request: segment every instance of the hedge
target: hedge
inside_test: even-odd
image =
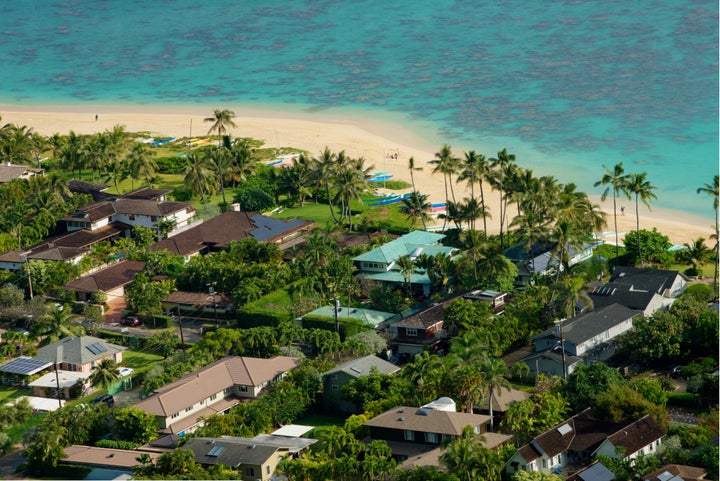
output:
[[[345,318],[339,320],[340,336],[342,341],[360,332],[373,329],[372,327],[357,319],[349,319]],[[323,329],[335,332],[335,318],[324,316],[306,316],[302,318],[302,327],[306,329]]]
[[[249,304],[239,309],[237,315],[238,327],[254,327],[267,326],[276,327],[284,323],[290,322],[294,319],[291,312],[283,310],[277,310],[257,307]]]
[[[127,450],[133,450],[140,446],[138,444],[127,441],[115,440],[105,439],[101,439],[94,443],[96,447]]]

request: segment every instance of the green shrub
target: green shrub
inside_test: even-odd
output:
[[[273,208],[275,204],[273,197],[265,191],[256,187],[248,187],[240,190],[233,199],[233,203],[239,203],[242,211],[247,212],[264,212]]]
[[[696,298],[701,301],[705,302],[709,302],[715,298],[716,293],[712,286],[707,284],[690,284],[685,291],[684,296],[691,296]]]
[[[346,319],[339,319],[340,337],[342,341],[360,332],[372,329],[372,327],[357,319]],[[302,327],[306,329],[322,329],[334,332],[335,330],[335,319],[331,317],[321,316],[305,316],[302,320]]]
[[[94,443],[96,447],[99,447],[115,449],[130,450],[136,449],[140,445],[135,443],[127,441],[115,440],[106,439],[102,439]]]

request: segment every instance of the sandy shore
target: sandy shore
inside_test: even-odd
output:
[[[432,166],[427,164],[441,146],[429,144],[428,140],[393,123],[359,118],[340,118],[321,113],[304,115],[269,111],[253,111],[236,109],[235,128],[229,132],[234,136],[261,139],[269,146],[295,147],[317,156],[327,145],[334,153],[344,149],[351,157],[364,157],[367,165],[374,165],[375,171],[389,171],[395,178],[410,181],[408,159],[412,156],[423,171],[414,173],[417,190],[429,195],[429,202],[445,202],[445,192],[442,175],[431,175]],[[122,125],[129,131],[176,137],[206,135],[210,124],[202,121],[212,111],[199,106],[188,108],[169,108],[163,113],[157,113],[157,108],[98,107],[64,108],[55,111],[48,109],[22,109],[17,106],[0,106],[1,122],[29,126],[42,135],[65,134],[72,130],[79,134],[90,134]],[[654,227],[669,237],[673,244],[688,243],[699,237],[707,238],[713,233],[712,220],[678,211],[659,209],[649,210],[641,204],[640,211],[640,228],[649,230]],[[634,201],[624,200],[617,204],[625,206],[625,216],[618,216],[618,229],[622,243],[623,233],[635,229],[636,223]],[[499,229],[498,216],[499,193],[486,191],[486,201],[495,219],[489,220],[488,229],[496,233]],[[614,241],[612,211],[612,198],[600,205],[609,215],[606,241]],[[456,184],[455,189],[456,199],[469,195],[462,184]],[[593,198],[600,204],[599,195]],[[397,159],[389,156],[397,153]]]

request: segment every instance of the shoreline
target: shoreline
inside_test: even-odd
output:
[[[429,194],[429,202],[443,202],[445,198],[443,176],[430,174],[432,167],[428,163],[441,146],[432,135],[408,129],[402,125],[403,115],[394,113],[382,114],[375,118],[354,114],[351,109],[325,109],[312,112],[303,112],[279,105],[275,108],[222,107],[235,111],[237,128],[229,129],[230,134],[237,137],[251,137],[264,141],[267,147],[293,147],[307,151],[311,155],[318,155],[326,146],[336,153],[343,150],[352,157],[364,157],[367,166],[374,166],[373,170],[389,171],[395,178],[411,182],[407,166],[409,157],[415,157],[416,165],[424,168],[414,176],[418,192]],[[212,108],[200,104],[156,106],[146,105],[83,105],[23,106],[0,104],[1,122],[28,126],[41,135],[66,134],[71,130],[79,134],[90,134],[110,129],[116,125],[123,125],[128,132],[147,132],[178,137],[205,136],[210,125],[202,120],[211,114]],[[658,208],[649,209],[640,204],[640,228],[650,230],[654,227],[669,237],[671,244],[690,243],[699,237],[709,238],[713,233],[714,219],[677,210]],[[625,205],[625,216],[618,215],[618,232],[635,230],[635,200],[618,199],[618,207]],[[612,197],[601,203],[600,196],[587,193],[608,215],[608,232],[613,228]],[[498,212],[499,193],[489,192],[486,185],[486,202],[492,214]],[[470,194],[463,184],[455,184],[456,197],[461,198]],[[499,231],[497,220],[490,219],[487,227],[491,233]],[[387,153],[399,151],[397,158],[387,158]],[[462,149],[453,147],[454,154],[461,155]]]

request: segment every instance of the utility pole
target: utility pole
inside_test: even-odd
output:
[[[335,325],[335,329],[339,336],[340,335],[339,318],[339,314],[340,304],[339,300],[336,296],[334,299],[334,305]]]
[[[55,370],[56,384],[59,408],[62,408],[61,392],[59,380],[58,364],[62,362],[63,350],[62,345],[57,347],[56,354],[55,364],[54,366]]]
[[[560,342],[562,358],[563,375],[563,379],[567,379],[566,355],[564,346],[563,323],[566,319],[562,319],[553,322],[559,326]]]
[[[215,281],[206,285],[209,287],[209,292],[212,296],[213,300],[213,304],[216,330],[217,329],[219,328],[219,322],[217,310],[216,293],[215,289],[213,288],[215,287],[217,282]]]
[[[182,324],[182,318],[180,314],[180,308],[181,307],[177,306],[177,317],[180,331],[181,347],[182,350],[185,355],[185,347],[183,331]]]

